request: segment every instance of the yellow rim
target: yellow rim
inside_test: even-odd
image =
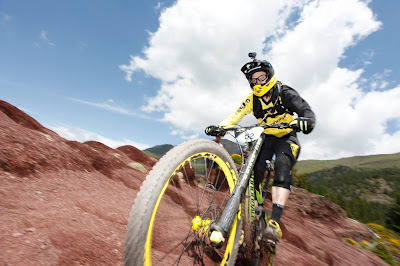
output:
[[[226,162],[216,155],[208,152],[202,152],[193,155],[184,160],[174,171],[170,176],[166,183],[165,183],[157,200],[150,221],[146,239],[144,257],[144,265],[148,266],[152,266],[151,257],[152,235],[154,224],[155,218],[159,205],[164,194],[169,184],[172,177],[187,163],[196,159],[201,158],[208,158],[213,157],[213,160],[220,166],[223,173],[224,173],[230,189],[230,194],[233,191],[237,178],[234,170],[228,162]],[[230,257],[230,254],[233,248],[234,241],[237,224],[237,220],[238,216],[236,216],[233,224],[228,238],[226,250],[223,260],[221,261],[221,265],[225,265]],[[239,218],[240,216],[240,208],[239,210]]]

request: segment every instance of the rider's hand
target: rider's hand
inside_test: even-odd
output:
[[[315,124],[313,120],[309,118],[303,117],[299,117],[292,121],[289,125],[292,126],[297,127],[298,130],[303,132],[305,134],[309,134],[313,129]]]
[[[211,125],[212,126],[208,126],[205,130],[205,134],[212,136],[224,136],[226,132],[227,131],[225,131],[221,128],[217,126]]]
[[[212,136],[216,136],[217,135],[218,127],[219,126],[212,125],[210,126],[208,126],[205,130],[205,134]]]

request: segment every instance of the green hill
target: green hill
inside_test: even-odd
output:
[[[391,221],[387,218],[393,213],[392,207],[400,189],[400,153],[388,154],[364,156],[358,156],[333,160],[311,160],[299,161],[296,165],[293,173],[295,181],[299,182],[311,192],[325,196],[346,210],[348,216],[362,222],[373,222],[382,225],[390,226]]]
[[[155,158],[160,158],[171,149],[175,146],[169,144],[165,144],[163,145],[159,145],[143,150],[143,152],[150,156],[157,157]],[[236,143],[233,142],[222,138],[221,143],[228,152],[228,153],[233,154],[240,154],[240,151]]]
[[[319,171],[325,169],[333,168],[337,166],[345,166],[363,168],[400,168],[400,153],[396,153],[394,154],[383,154],[379,155],[359,156],[338,159],[336,160],[308,160],[298,161],[295,166],[298,174],[309,173]]]
[[[171,149],[175,146],[169,144],[165,144],[163,145],[159,145],[143,150],[143,152],[150,156],[157,157],[155,158],[160,158]]]

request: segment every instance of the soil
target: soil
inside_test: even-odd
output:
[[[0,102],[0,265],[122,265],[123,246],[129,213],[137,192],[148,172],[157,161],[133,146],[125,146],[113,149],[101,143],[93,141],[82,143],[65,139],[43,126],[24,112],[4,101]],[[295,187],[282,217],[283,240],[278,244],[276,265],[386,265],[379,257],[369,251],[357,248],[343,241],[344,236],[356,241],[369,240],[375,237],[364,225],[349,219],[341,208],[323,197]]]

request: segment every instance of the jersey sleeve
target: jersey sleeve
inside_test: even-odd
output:
[[[282,95],[282,101],[284,106],[286,107],[291,111],[295,112],[299,117],[303,117],[310,118],[315,124],[316,120],[315,115],[310,106],[298,93],[297,91],[288,86],[284,85],[283,84]]]
[[[221,122],[219,124],[220,127],[227,128],[236,126],[236,125],[243,117],[252,112],[253,108],[253,93],[249,93],[235,112],[234,112],[229,116]]]

